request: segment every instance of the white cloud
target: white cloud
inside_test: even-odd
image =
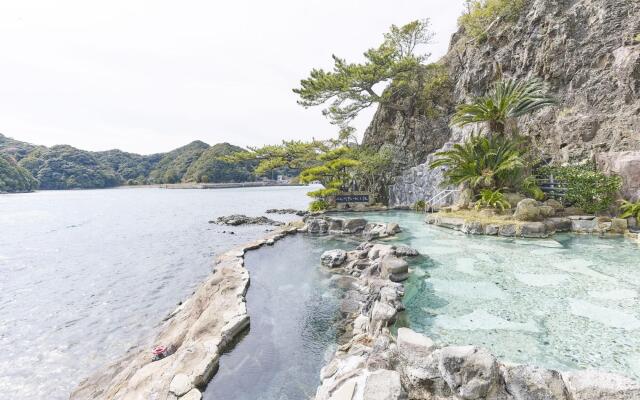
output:
[[[144,153],[165,151],[197,139],[212,143],[227,141],[241,145],[271,143],[286,138],[330,137],[337,130],[321,116],[320,109],[302,109],[291,91],[312,67],[329,67],[332,52],[348,59],[357,59],[366,48],[377,45],[389,25],[430,16],[437,36],[430,50],[436,58],[445,53],[464,0],[388,1],[377,0],[347,1],[343,0],[215,1],[118,0],[102,1],[78,0],[23,0],[0,4],[0,132],[17,139],[48,145],[64,143],[91,150],[114,148]],[[361,130],[368,124],[372,110],[356,121]]]

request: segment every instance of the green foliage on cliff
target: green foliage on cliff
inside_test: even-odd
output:
[[[459,22],[460,26],[464,27],[466,33],[477,40],[482,41],[486,39],[489,31],[499,22],[512,22],[517,21],[524,7],[526,0],[466,0],[467,12],[459,18]]]
[[[512,207],[505,197],[503,193],[499,190],[484,189],[480,191],[480,195],[474,207],[478,210],[484,208],[492,208],[499,209],[503,211]]]
[[[315,140],[310,142],[294,141],[284,141],[278,145],[268,145],[261,147],[250,147],[248,151],[241,151],[222,158],[225,161],[232,163],[252,162],[257,163],[254,173],[257,175],[264,175],[274,170],[282,169],[299,170],[308,168],[316,165],[318,156],[328,150],[328,144],[324,142]]]
[[[18,165],[14,159],[8,155],[0,154],[0,192],[28,192],[36,189],[38,185],[38,181],[24,168]]]
[[[189,166],[183,178],[185,182],[213,183],[228,182],[240,182],[251,181],[256,179],[252,172],[254,162],[234,163],[225,161],[224,157],[234,154],[246,152],[246,150],[228,143],[221,143],[210,147],[203,152],[198,159]]]
[[[621,177],[614,175],[610,177],[597,170],[593,164],[586,164],[584,165],[552,166],[546,166],[540,169],[539,174],[542,176],[552,176],[557,180],[565,183],[567,187],[567,191],[564,198],[568,202],[590,213],[594,213],[607,210],[615,200],[622,184]]]
[[[519,175],[524,168],[523,153],[519,148],[518,143],[501,136],[489,137],[478,134],[472,136],[462,144],[455,144],[451,150],[443,151],[436,153],[437,159],[430,164],[430,168],[445,167],[444,176],[447,184],[456,185],[467,184],[473,189],[500,189],[514,186],[513,177]]]
[[[546,87],[542,81],[534,79],[524,81],[512,80],[504,80],[496,82],[486,95],[474,99],[469,103],[459,105],[452,119],[453,124],[460,126],[481,122],[488,122],[490,133],[505,134],[508,122],[512,122],[513,127],[512,132],[517,130],[516,122],[517,118],[554,104],[555,100],[546,93]]]
[[[293,90],[300,98],[298,103],[305,107],[316,106],[329,103],[329,107],[322,111],[333,123],[345,127],[359,112],[375,103],[386,102],[392,93],[388,91],[376,92],[376,86],[400,78],[406,74],[411,74],[428,56],[415,53],[417,47],[429,43],[432,38],[428,20],[417,20],[400,27],[393,25],[384,36],[384,42],[378,47],[367,50],[364,54],[365,61],[361,63],[350,63],[343,59],[333,55],[333,68],[330,72],[322,69],[313,69],[309,77],[300,81],[300,87]]]
[[[355,159],[353,150],[345,146],[341,146],[329,150],[317,157],[318,165],[307,168],[300,173],[300,182],[305,183],[309,183],[319,181],[325,188],[314,191],[308,193],[309,196],[320,199],[324,199],[340,192],[348,190],[351,181],[350,176],[351,169],[360,165],[359,161]]]
[[[620,218],[628,218],[633,217],[640,221],[640,201],[632,202],[625,200],[621,201],[620,209],[621,213]]]

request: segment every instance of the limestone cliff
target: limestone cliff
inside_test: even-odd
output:
[[[381,105],[365,134],[364,143],[375,148],[384,144],[396,146],[401,157],[397,157],[395,164],[399,177],[390,192],[391,205],[406,206],[439,190],[439,174],[422,165],[434,151],[449,141],[459,141],[463,132],[448,125],[453,109],[450,103],[458,104],[485,93],[490,85],[501,76],[518,78],[537,77],[548,83],[550,92],[558,99],[558,105],[538,112],[520,121],[520,130],[529,137],[542,154],[560,162],[589,160],[604,152],[640,151],[640,0],[528,0],[517,22],[498,23],[490,27],[485,41],[479,42],[471,38],[461,28],[452,38],[449,51],[439,62],[446,68],[452,82],[451,97],[438,108],[442,112],[434,118],[427,109],[418,107],[408,110],[392,105]]]

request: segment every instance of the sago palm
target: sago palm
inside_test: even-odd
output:
[[[469,103],[458,106],[457,110],[452,119],[454,125],[462,126],[474,123],[485,122],[489,124],[490,133],[504,134],[507,122],[550,105],[555,104],[555,100],[546,93],[545,85],[540,80],[531,79],[526,81],[508,80],[500,81],[494,84],[489,93]]]
[[[456,185],[467,183],[473,188],[501,188],[509,183],[510,178],[514,173],[524,168],[522,153],[519,149],[518,142],[509,140],[502,137],[489,137],[478,135],[473,135],[462,144],[455,144],[451,150],[436,153],[437,159],[430,164],[430,168],[445,167],[444,175],[446,183]]]

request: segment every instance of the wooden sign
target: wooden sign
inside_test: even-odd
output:
[[[369,203],[371,197],[367,194],[358,194],[348,195],[344,194],[346,195],[336,195],[335,198],[335,202],[338,203]]]

